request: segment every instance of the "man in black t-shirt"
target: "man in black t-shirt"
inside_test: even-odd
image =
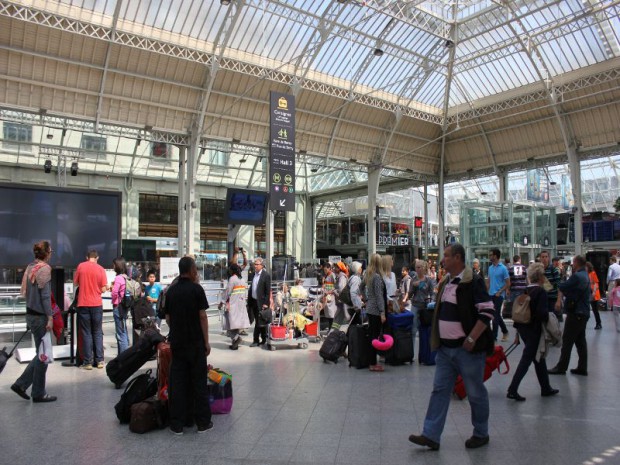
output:
[[[179,279],[167,289],[165,311],[166,321],[170,329],[169,337],[172,359],[169,378],[169,411],[171,432],[177,435],[182,435],[184,426],[189,418],[195,420],[198,433],[206,432],[213,427],[207,389],[207,365],[206,358],[210,352],[208,328],[208,320],[206,312],[208,305],[204,290],[198,283],[198,275],[195,261],[190,257],[182,257],[179,262]],[[190,410],[193,404],[193,416]]]

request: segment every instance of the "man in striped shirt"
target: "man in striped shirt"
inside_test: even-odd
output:
[[[494,317],[494,305],[487,292],[484,280],[474,273],[471,268],[465,266],[465,249],[458,243],[446,247],[444,254],[444,267],[447,273],[440,285],[431,330],[431,345],[433,350],[437,350],[436,365],[433,388],[421,435],[409,435],[409,442],[438,451],[440,444],[440,438],[444,428],[451,396],[457,376],[461,375],[467,390],[468,398],[472,412],[473,436],[464,443],[467,448],[477,448],[489,443],[488,423],[489,413],[489,397],[483,381],[486,358],[494,350],[494,338],[489,325]]]
[[[549,252],[545,250],[542,250],[540,256],[541,262],[545,268],[545,276],[552,286],[552,289],[547,291],[548,301],[548,308],[550,312],[552,311],[556,314],[558,321],[563,322],[563,317],[562,310],[555,310],[556,302],[558,302],[558,288],[561,278],[560,270],[552,265]]]
[[[526,267],[521,263],[521,259],[520,255],[515,255],[513,258],[513,265],[509,267],[510,289],[510,299],[513,303],[518,296],[523,294],[527,286],[526,271]]]

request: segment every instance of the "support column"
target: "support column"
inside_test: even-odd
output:
[[[501,203],[506,201],[508,197],[507,192],[508,194],[508,184],[507,173],[503,171],[498,173],[499,185],[498,199]]]
[[[178,250],[177,255],[180,257],[184,256],[186,252],[185,231],[186,213],[185,190],[186,190],[185,181],[186,159],[186,147],[180,145],[179,150],[179,168],[178,191]]]
[[[442,150],[439,176],[438,191],[438,195],[437,199],[438,203],[438,243],[439,251],[438,256],[439,260],[443,259],[445,239],[445,221],[444,217],[445,211],[444,205],[445,201],[444,190],[444,169],[445,147],[445,136],[442,139]]]
[[[429,227],[428,210],[428,184],[425,180],[423,188],[424,204],[424,229],[425,233],[424,250],[424,256],[426,261],[428,261],[429,249],[429,237],[430,231]]]
[[[575,206],[574,213],[575,237],[575,255],[582,255],[583,241],[583,207],[581,191],[581,174],[580,165],[577,153],[573,145],[568,147],[567,153],[570,176]]]
[[[266,269],[269,270],[269,273],[272,274],[271,264],[271,260],[273,256],[274,232],[274,219],[275,215],[273,210],[268,210],[267,215],[267,219],[265,224],[266,232],[266,255],[265,259],[266,263]]]
[[[186,250],[188,255],[194,255],[196,250],[196,213],[197,203],[195,198],[196,184],[196,162],[198,155],[198,143],[199,141],[198,132],[197,130],[192,133],[190,146],[187,152],[186,165],[186,181],[185,200],[186,212],[185,235],[185,242]]]
[[[370,260],[370,256],[376,252],[377,235],[376,230],[377,215],[376,214],[377,201],[380,173],[381,175],[381,167],[376,166],[369,169],[368,176],[368,256],[368,260]]]

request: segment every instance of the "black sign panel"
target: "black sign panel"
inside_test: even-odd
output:
[[[269,175],[270,209],[281,211],[295,211],[295,101],[294,96],[271,91],[270,96],[270,168]]]

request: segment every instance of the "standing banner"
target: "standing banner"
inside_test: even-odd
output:
[[[574,199],[572,191],[570,177],[564,173],[561,178],[561,194],[562,208],[568,210],[574,208]]]
[[[270,96],[270,164],[269,177],[270,209],[280,211],[295,211],[295,96],[271,91]]]
[[[527,200],[548,202],[549,196],[548,184],[545,171],[542,169],[527,170],[527,177],[526,196]]]

